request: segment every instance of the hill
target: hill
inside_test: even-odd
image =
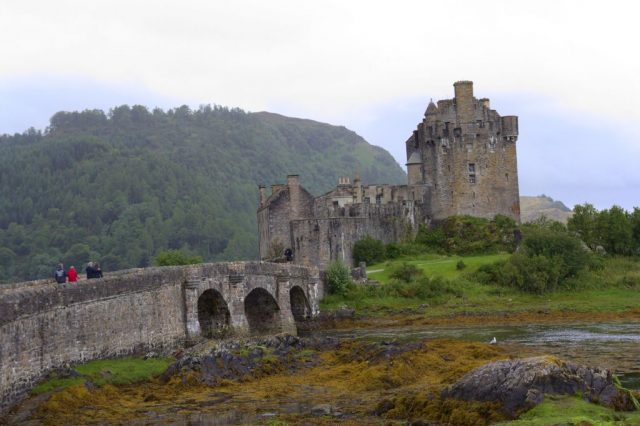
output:
[[[107,114],[99,110],[56,113],[44,133],[31,129],[22,134],[0,136],[0,282],[49,277],[58,261],[79,266],[92,259],[100,261],[105,271],[148,265],[159,252],[168,249],[179,249],[202,256],[206,261],[257,258],[257,183],[282,182],[287,173],[298,173],[304,186],[317,195],[334,186],[338,176],[359,170],[364,182],[404,183],[407,177],[387,151],[371,145],[347,128],[267,113],[248,113],[238,109],[204,106],[194,112],[185,106],[167,111],[157,109],[150,111],[142,106],[119,106]]]
[[[552,198],[545,195],[538,196],[520,196],[521,219],[522,223],[530,222],[544,215],[549,219],[555,220],[566,224],[568,220],[573,214],[572,210],[567,207],[560,201],[553,200]]]

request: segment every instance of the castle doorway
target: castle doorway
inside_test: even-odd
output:
[[[281,331],[280,310],[275,299],[268,291],[262,288],[256,288],[247,295],[244,302],[245,314],[249,325],[250,333],[255,335],[277,333]]]
[[[198,320],[200,325],[201,335],[206,338],[222,338],[229,332],[230,318],[230,314],[227,303],[219,292],[213,289],[207,289],[198,299]]]
[[[290,294],[290,298],[291,310],[296,323],[305,321],[311,318],[311,310],[310,305],[306,296],[303,290],[300,286],[295,286],[291,288]]]

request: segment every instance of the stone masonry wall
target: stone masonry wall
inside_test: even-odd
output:
[[[378,205],[374,204],[357,204],[339,208],[340,214],[329,218],[296,220],[291,222],[291,230],[293,238],[295,261],[303,265],[314,265],[321,269],[325,269],[331,261],[340,260],[351,264],[353,247],[356,242],[368,235],[385,243],[400,241],[413,234],[421,224],[428,224],[428,218],[425,214],[423,204],[407,201],[403,204],[395,203]]]
[[[324,292],[317,269],[293,265],[252,262],[233,262],[216,264],[140,269],[111,274],[103,279],[81,281],[77,283],[60,285],[47,280],[0,286],[0,415],[21,397],[49,371],[65,365],[159,349],[170,349],[199,338],[197,298],[208,288],[218,289],[233,313],[231,328],[234,334],[246,334],[250,332],[245,317],[245,298],[254,289],[261,288],[267,291],[278,305],[280,331],[296,332],[290,301],[290,292],[293,287],[300,287],[313,311],[308,314],[314,317],[318,312],[318,303]]]

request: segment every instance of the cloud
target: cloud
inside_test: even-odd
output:
[[[401,164],[405,161],[402,143],[420,119],[428,99],[452,98],[452,82],[463,79],[474,80],[477,97],[488,96],[499,112],[519,114],[522,133],[519,144],[520,178],[522,193],[545,192],[571,203],[598,198],[605,207],[617,198],[628,200],[638,187],[638,175],[632,162],[640,153],[640,57],[634,54],[640,33],[636,20],[640,7],[633,2],[615,2],[605,5],[595,0],[544,0],[526,3],[503,0],[440,2],[410,1],[351,1],[239,0],[231,2],[111,0],[42,2],[34,0],[4,0],[0,5],[1,58],[0,79],[0,132],[30,122],[15,115],[36,117],[34,126],[59,109],[105,108],[122,103],[156,104],[163,107],[216,103],[254,111],[267,110],[345,125],[392,152]]]

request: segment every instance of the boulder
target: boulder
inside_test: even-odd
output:
[[[454,398],[467,401],[498,402],[502,404],[504,414],[513,417],[543,402],[545,394],[560,394],[573,395],[580,394],[586,400],[620,410],[634,410],[634,405],[628,391],[619,388],[615,385],[611,372],[605,369],[587,367],[560,360],[554,357],[544,356],[522,359],[499,361],[482,366],[470,372],[455,383],[442,391],[442,398]]]

